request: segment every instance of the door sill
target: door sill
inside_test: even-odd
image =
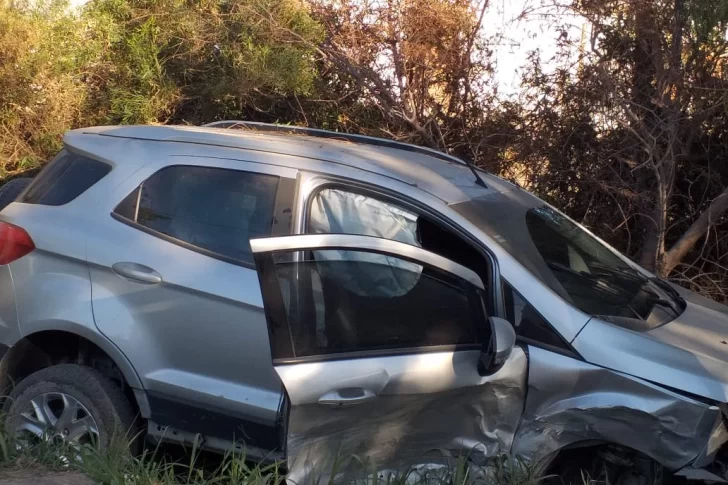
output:
[[[171,426],[160,425],[151,420],[148,421],[147,438],[155,444],[162,442],[176,444],[193,447],[200,449],[224,454],[233,450],[240,457],[264,464],[280,462],[284,459],[283,453],[276,451],[271,451],[248,445],[243,443],[186,431],[180,430]]]

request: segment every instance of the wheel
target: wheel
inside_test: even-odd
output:
[[[29,184],[32,180],[32,178],[23,177],[25,178],[18,178],[11,180],[0,187],[0,210],[1,210],[14,201]]]
[[[96,370],[86,366],[71,364],[62,364],[40,370],[23,379],[11,393],[4,407],[6,416],[5,429],[8,435],[16,437],[19,446],[31,446],[42,441],[51,441],[58,444],[69,445],[77,449],[84,445],[96,446],[100,449],[107,449],[116,436],[131,444],[136,442],[135,414],[131,405],[119,387]]]

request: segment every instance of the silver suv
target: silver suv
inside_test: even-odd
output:
[[[107,446],[114,432],[144,423],[147,439],[188,443],[199,438],[207,449],[244,449],[250,458],[286,461],[290,479],[300,483],[315,472],[351,470],[363,461],[382,470],[467,456],[474,463],[504,452],[544,465],[566,449],[609,445],[613,455],[646,457],[680,475],[715,478],[717,457],[728,436],[722,415],[728,398],[728,309],[653,277],[554,208],[516,186],[444,153],[385,140],[314,130],[238,122],[225,122],[203,128],[159,126],[100,127],[71,131],[64,137],[64,149],[0,215],[0,341],[4,346],[0,383],[8,393],[6,428],[25,440],[52,439]]]

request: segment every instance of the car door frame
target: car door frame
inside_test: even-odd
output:
[[[364,195],[373,197],[386,202],[392,203],[403,208],[428,217],[463,240],[479,252],[482,257],[487,259],[490,266],[488,281],[484,281],[489,307],[494,316],[504,318],[505,313],[498,261],[494,253],[482,241],[428,204],[395,188],[379,184],[375,182],[360,181],[334,175],[323,175],[316,173],[301,171],[299,175],[299,180],[295,206],[295,216],[293,222],[293,234],[306,234],[308,227],[310,208],[317,193],[328,188],[337,188]],[[440,203],[444,202],[438,199]]]
[[[293,252],[312,250],[327,250],[331,249],[359,251],[390,255],[417,264],[424,264],[452,274],[485,291],[484,286],[479,276],[471,270],[455,262],[427,250],[396,241],[369,236],[342,234],[308,234],[252,239],[251,248],[255,258],[262,291],[271,283],[259,273],[271,270],[260,266],[270,264],[257,255],[275,252]],[[270,325],[275,325],[278,331],[282,325],[287,325],[285,316],[279,313],[282,303],[274,301],[268,301],[263,293],[266,316]],[[290,359],[282,359],[272,356],[273,365],[306,362],[306,357],[294,357]],[[423,351],[419,346],[405,351],[386,351],[383,353],[412,353]],[[431,352],[439,350],[458,350],[453,346],[440,346],[435,350],[427,350]],[[330,358],[336,360],[348,357],[348,354],[335,354]],[[272,348],[276,339],[276,335],[270,335]],[[276,288],[268,288],[270,292],[275,292]],[[281,345],[290,343],[282,340]],[[318,357],[316,360],[327,360]]]

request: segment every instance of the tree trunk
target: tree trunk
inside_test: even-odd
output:
[[[662,181],[658,181],[657,195],[654,208],[649,217],[647,216],[641,218],[647,226],[647,229],[643,240],[643,244],[640,259],[640,263],[643,267],[661,276],[662,270],[662,261],[665,250],[665,236],[668,201],[668,193],[667,188]]]
[[[656,97],[655,81],[656,75],[654,44],[652,40],[654,36],[655,20],[651,5],[647,2],[637,2],[632,6],[635,25],[635,44],[633,52],[634,71],[632,81],[631,106],[637,117],[631,122],[636,133],[652,133],[655,125],[654,115],[656,111],[653,102]],[[639,225],[645,229],[639,261],[640,265],[651,271],[656,271],[660,247],[660,215],[659,198],[653,188],[654,182],[652,171],[642,170],[636,173],[638,187],[646,200],[642,209]],[[634,154],[633,159],[639,164],[648,163],[649,154],[645,153],[644,147],[640,146]]]

